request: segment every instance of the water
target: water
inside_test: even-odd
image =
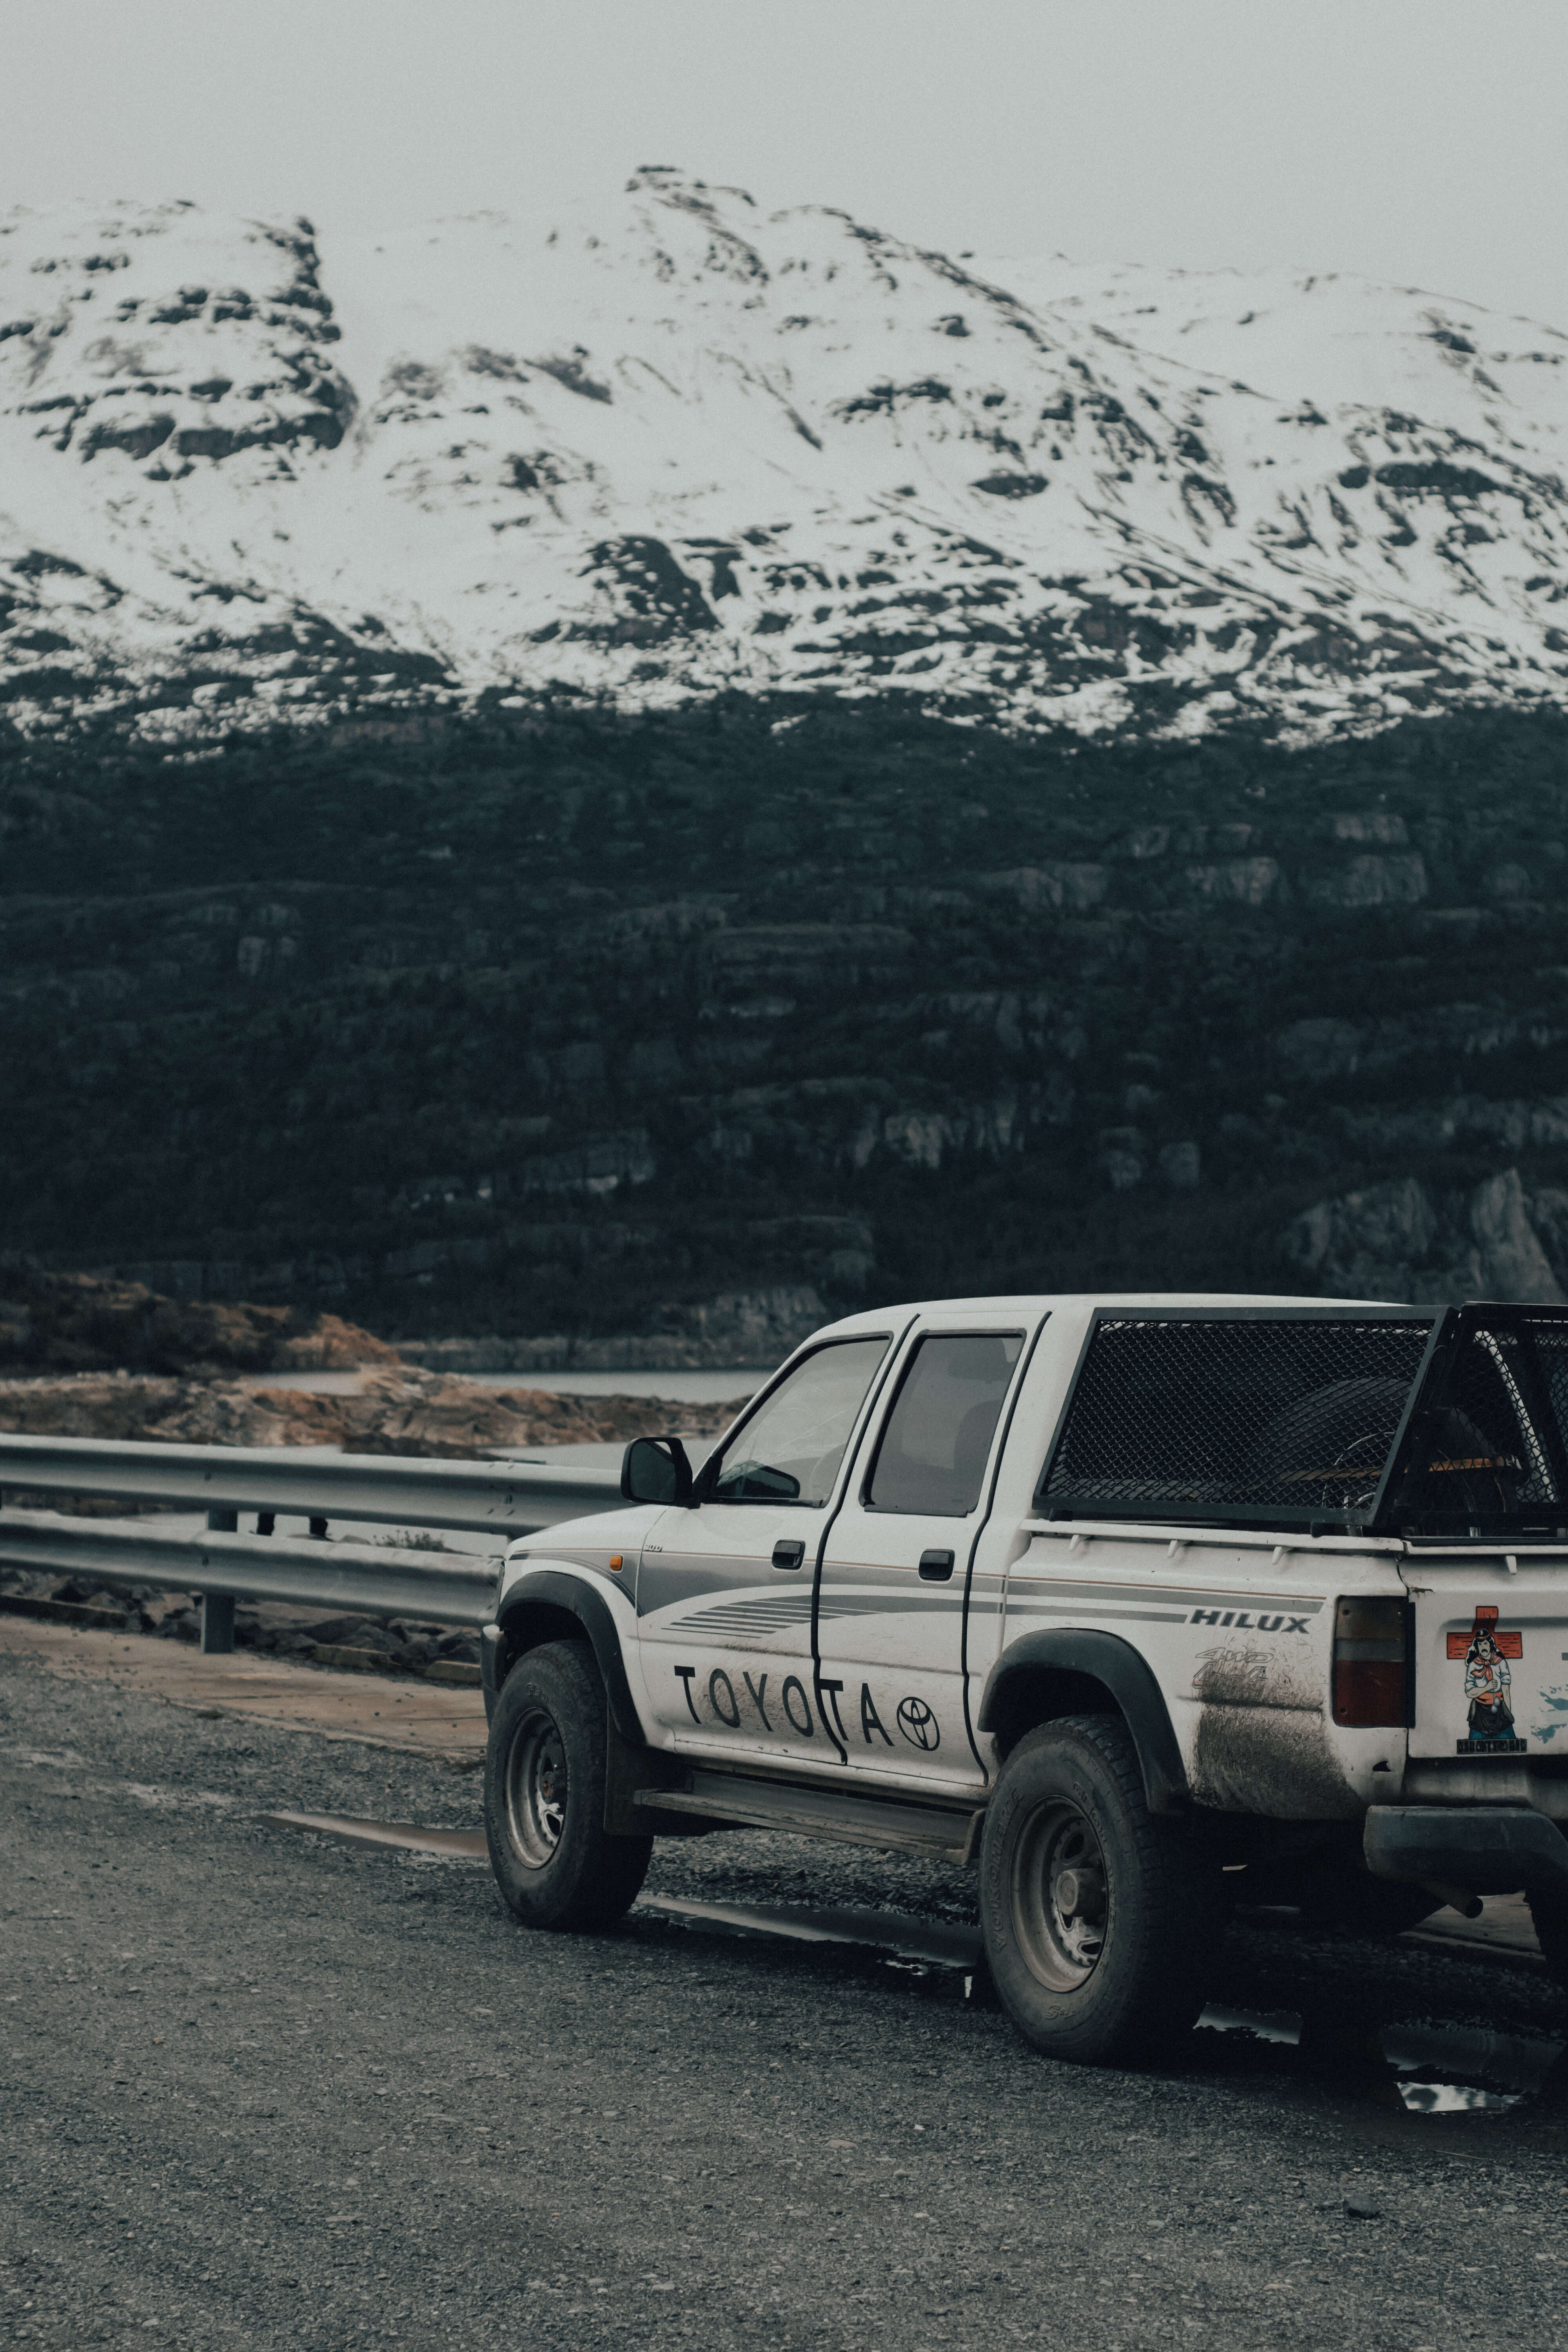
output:
[[[610,1395],[648,1396],[693,1404],[722,1403],[752,1395],[774,1368],[744,1367],[731,1370],[629,1370],[615,1371],[540,1371],[527,1370],[463,1372],[453,1375],[476,1384],[503,1389],[531,1390],[566,1396],[599,1397]],[[253,1390],[284,1388],[326,1394],[356,1394],[363,1375],[354,1370],[326,1371],[277,1372],[244,1376],[243,1385]]]
[[[1504,2112],[1540,2090],[1565,2047],[1562,2042],[1425,2021],[1383,2026],[1375,2036],[1375,2050],[1341,2052],[1341,2063],[1349,2060],[1359,2080],[1369,2081],[1377,2071],[1379,2058],[1405,2110],[1420,2114]],[[1210,2005],[1200,2017],[1199,2028],[1302,2048],[1303,2021],[1298,2012],[1249,2012]]]
[[[485,1458],[500,1464],[515,1462],[561,1469],[618,1472],[626,1451],[624,1440],[586,1442],[545,1446],[486,1448]],[[697,1463],[703,1459],[713,1440],[694,1439],[689,1449]],[[679,1416],[671,1415],[672,1422],[679,1423]]]
[[[776,1368],[746,1367],[716,1370],[695,1370],[532,1372],[482,1372],[458,1375],[487,1386],[536,1389],[551,1393],[593,1397],[611,1395],[650,1396],[697,1404],[720,1403],[752,1395]]]

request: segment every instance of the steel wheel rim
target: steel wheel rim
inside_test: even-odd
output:
[[[543,1707],[534,1707],[523,1717],[513,1733],[507,1758],[503,1781],[506,1822],[510,1843],[519,1860],[528,1868],[542,1869],[555,1856],[565,1824],[570,1782],[564,1745],[558,1725]]]
[[[1103,1853],[1092,1824],[1079,1806],[1064,1796],[1038,1805],[1023,1825],[1015,1850],[1012,1875],[1012,1925],[1021,1954],[1034,1977],[1050,1990],[1064,1993],[1077,1990],[1089,1981],[1102,1955],[1108,1933],[1109,1895]]]

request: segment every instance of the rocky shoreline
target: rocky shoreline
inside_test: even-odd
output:
[[[235,1647],[284,1659],[290,1664],[476,1685],[480,1677],[478,1633],[400,1618],[384,1621],[363,1614],[314,1615],[294,1603],[242,1604],[235,1613]],[[136,1633],[195,1643],[200,1637],[200,1596],[88,1577],[58,1580],[37,1572],[0,1570],[0,1611],[97,1630]]]
[[[0,1378],[115,1370],[167,1378],[357,1370],[407,1364],[443,1373],[727,1370],[775,1364],[827,1318],[818,1291],[805,1285],[733,1293],[669,1309],[659,1330],[590,1339],[561,1332],[541,1336],[459,1336],[391,1343],[334,1314],[223,1299],[205,1293],[202,1286],[214,1268],[172,1263],[139,1270],[171,1280],[167,1294],[124,1269],[61,1274],[0,1252]],[[199,1276],[195,1297],[179,1284]]]
[[[396,1353],[405,1361],[449,1372],[728,1370],[736,1367],[775,1365],[830,1317],[819,1292],[809,1286],[779,1286],[764,1290],[724,1293],[706,1302],[668,1310],[658,1330],[588,1339],[563,1334],[514,1337],[485,1335],[398,1342]]]
[[[140,1282],[112,1275],[50,1272],[15,1254],[0,1255],[0,1375],[123,1370],[158,1375],[351,1370],[365,1365],[398,1363],[397,1350],[374,1334],[332,1314],[296,1307],[166,1296]]]
[[[353,1453],[459,1459],[483,1458],[489,1453],[570,1444],[626,1442],[636,1436],[676,1433],[700,1441],[721,1433],[739,1411],[745,1396],[712,1404],[621,1394],[588,1398],[529,1389],[500,1389],[407,1365],[367,1370],[353,1393],[328,1393],[219,1379],[166,1378],[120,1372],[0,1380],[0,1431],[176,1444],[228,1444],[246,1447],[329,1446]]]

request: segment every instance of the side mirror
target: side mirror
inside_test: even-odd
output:
[[[677,1437],[635,1439],[627,1445],[622,1461],[621,1495],[626,1501],[682,1507],[691,1504],[694,1475],[683,1445]]]

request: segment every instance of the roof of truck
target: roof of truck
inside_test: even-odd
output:
[[[1087,1313],[1098,1309],[1223,1309],[1360,1307],[1408,1306],[1408,1302],[1261,1294],[1136,1291],[1094,1291],[1071,1294],[1009,1294],[884,1304],[841,1318],[821,1328],[837,1333],[881,1329],[890,1321],[901,1323],[928,1314],[1034,1317],[1043,1313]],[[1412,1307],[1411,1313],[1432,1315],[1439,1310]]]

